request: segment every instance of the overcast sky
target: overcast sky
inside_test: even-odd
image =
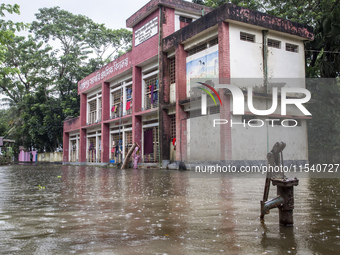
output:
[[[109,28],[113,29],[126,28],[126,19],[151,0],[75,0],[4,0],[3,2],[7,4],[18,4],[20,7],[21,15],[5,15],[13,21],[22,21],[26,23],[32,22],[35,18],[34,14],[39,12],[38,8],[59,6],[60,8],[68,11],[74,14],[81,14],[90,18],[97,23],[104,23]]]

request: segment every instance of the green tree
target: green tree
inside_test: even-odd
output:
[[[253,9],[258,10],[259,10],[264,7],[262,3],[262,1],[258,0],[192,0],[193,3],[204,5],[215,8],[222,5],[226,3],[230,3]]]
[[[25,135],[24,144],[27,147],[33,146],[40,151],[53,151],[62,144],[62,132],[63,128],[62,121],[62,111],[60,103],[57,97],[49,96],[48,90],[43,87],[39,87],[35,93],[25,95],[23,104],[24,110],[22,114],[23,123],[22,130]]]
[[[338,5],[329,13],[321,18],[317,23],[314,32],[315,36],[315,40],[311,42],[306,45],[307,51],[307,60],[309,64],[307,70],[307,77],[321,77],[332,78],[339,77],[340,71],[340,5]]]
[[[257,10],[262,12],[293,21],[314,26],[323,16],[328,14],[332,12],[339,4],[339,0],[273,0],[192,0],[192,2],[212,7],[217,7],[221,5],[226,3],[230,3],[238,5]]]
[[[312,96],[312,100],[308,107],[311,113],[313,119],[308,121],[309,143],[310,149],[324,153],[324,150],[340,150],[340,86],[335,79],[314,79],[308,82],[307,87]]]
[[[16,31],[20,31],[26,28],[25,24],[21,22],[17,22],[15,23],[10,20],[8,20],[0,19],[0,44],[4,45],[8,40],[11,40],[14,35],[15,30]],[[16,14],[20,14],[20,9],[19,5],[15,4],[14,5],[6,4],[2,3],[0,6],[0,17],[4,17],[6,16],[5,12],[12,14],[14,13]]]
[[[5,56],[7,51],[6,44],[14,39],[14,32],[19,31],[26,28],[28,26],[21,22],[18,22],[15,23],[10,20],[8,20],[0,19],[0,79],[2,79],[4,73],[5,74],[16,73],[19,71],[15,68],[12,68],[6,67],[2,65],[5,60]],[[14,13],[16,14],[20,14],[19,5],[15,4],[14,5],[6,4],[2,3],[0,6],[0,17],[5,17],[5,12],[12,14]]]
[[[0,136],[4,136],[7,135],[8,129],[9,131],[8,116],[8,111],[5,109],[0,109]]]
[[[46,42],[53,40],[58,42],[60,46],[60,51],[57,51],[52,60],[53,63],[51,73],[58,95],[61,99],[65,116],[79,116],[79,102],[77,82],[86,76],[97,70],[110,61],[115,54],[120,50],[129,48],[132,40],[132,33],[125,29],[114,30],[108,29],[102,24],[97,24],[87,17],[82,15],[75,15],[58,7],[51,8],[42,8],[36,16],[38,21],[32,22],[31,30],[35,35],[36,40],[42,39]]]
[[[95,54],[95,58],[93,60],[98,62],[92,64],[91,66],[96,69],[100,68],[104,65],[112,61],[115,56],[121,51],[125,52],[130,50],[132,45],[131,46],[132,38],[132,34],[129,30],[125,29],[120,29],[114,30],[106,28],[103,24],[91,24],[90,29],[86,37],[86,42]]]
[[[48,86],[52,84],[51,78],[49,76],[51,62],[50,57],[54,54],[50,52],[52,48],[43,44],[43,42],[36,43],[36,42],[30,35],[27,40],[25,37],[14,37],[12,41],[7,42],[4,66],[5,68],[14,69],[14,68],[18,71],[12,73],[0,72],[3,78],[0,81],[0,89],[9,99],[9,105],[14,105],[20,103],[22,100],[23,96],[29,93],[33,93],[38,86]]]
[[[229,1],[217,0],[193,0],[193,2],[215,7],[228,2],[241,5],[289,20],[313,26],[315,39],[314,41],[305,43],[306,73],[306,78],[338,78],[340,74],[340,0],[334,0],[267,0],[241,1],[233,0]],[[307,89],[311,91],[312,96],[312,100],[309,105],[309,109],[313,116],[313,119],[308,121],[309,148],[322,154],[325,150],[340,150],[340,89],[339,80],[333,79],[334,80],[320,80],[307,83]]]
[[[290,0],[286,1],[280,0],[263,0],[263,4],[266,13],[297,22],[308,25],[313,26],[325,16],[332,12],[339,4],[339,0]]]
[[[79,110],[78,81],[107,63],[117,55],[131,47],[132,34],[124,29],[115,30],[107,29],[103,24],[97,24],[85,16],[73,14],[55,7],[41,9],[37,15],[37,21],[32,22],[30,29],[31,33],[27,38],[13,36],[5,41],[2,68],[0,72],[2,76],[0,80],[0,91],[7,96],[3,101],[10,107],[4,118],[8,118],[8,124],[7,133],[20,144],[30,147],[34,147],[41,151],[53,151],[62,144],[63,120],[68,116],[79,116]],[[48,44],[52,41],[57,42],[57,47],[53,48]],[[16,71],[6,72],[5,68]]]

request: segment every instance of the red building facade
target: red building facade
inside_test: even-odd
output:
[[[80,97],[80,116],[74,119],[64,120],[63,161],[83,163],[118,163],[123,161],[130,147],[136,142],[141,146],[142,156],[141,162],[159,164],[163,161],[187,161],[188,114],[190,110],[188,106],[187,70],[188,60],[203,51],[218,53],[217,72],[219,78],[231,78],[231,34],[230,23],[234,26],[244,26],[246,31],[253,29],[257,31],[270,31],[301,43],[305,40],[313,40],[311,28],[302,25],[229,4],[224,5],[214,10],[207,7],[180,0],[152,0],[126,20],[127,27],[133,29],[132,50],[123,55],[94,73],[79,81],[78,90]],[[220,147],[224,160],[232,160],[232,130],[226,126],[220,129],[222,139]],[[231,119],[232,110],[227,107],[218,112],[222,119]],[[221,99],[225,105],[230,105],[230,96],[224,94]],[[298,65],[304,65],[304,61]]]

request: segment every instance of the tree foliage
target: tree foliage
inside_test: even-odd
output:
[[[26,28],[25,24],[21,22],[17,22],[15,23],[10,20],[8,20],[0,19],[0,45],[4,45],[7,41],[12,39],[15,31],[20,31]],[[0,6],[0,17],[4,17],[6,16],[6,12],[11,14],[15,13],[16,14],[20,14],[19,5],[15,4],[14,5],[6,4],[2,3]]]
[[[312,115],[312,120],[308,120],[309,144],[310,149],[321,152],[325,150],[340,150],[340,86],[336,79],[312,79],[307,83],[307,87],[312,96],[312,100],[308,107]]]
[[[15,23],[10,20],[8,20],[0,19],[0,74],[0,79],[2,79],[4,73],[5,74],[15,73],[19,71],[15,68],[11,68],[2,65],[5,61],[5,56],[7,52],[6,44],[9,42],[13,41],[14,36],[15,36],[14,32],[19,31],[26,28],[28,26],[21,22],[19,22]],[[7,5],[3,3],[0,6],[0,17],[5,17],[6,13],[13,14],[20,14],[19,6],[16,4],[12,5],[8,4]]]
[[[6,116],[11,119],[6,130],[2,128],[0,130],[15,139],[21,144],[27,147],[33,147],[41,151],[53,151],[62,145],[63,122],[67,116],[78,116],[80,103],[77,82],[112,60],[119,53],[131,48],[132,33],[125,29],[112,30],[107,28],[102,24],[98,24],[86,16],[73,14],[58,7],[40,9],[36,16],[37,20],[31,23],[28,38],[15,36],[13,31],[11,36],[4,37],[4,50],[2,55],[3,59],[0,72],[0,91],[7,97],[1,100],[10,107],[6,112]],[[12,12],[18,12],[18,6],[14,5]]]
[[[215,8],[222,5],[226,3],[230,3],[253,9],[258,10],[263,7],[262,2],[263,1],[251,0],[209,0],[192,0],[193,3],[204,5]]]
[[[216,7],[228,2],[250,8],[289,20],[313,26],[314,29],[315,41],[305,43],[306,73],[306,78],[339,78],[340,72],[340,0],[255,0],[248,1],[236,0],[193,0],[193,2],[213,7]],[[307,89],[311,91],[312,96],[312,100],[308,107],[313,117],[308,123],[309,144],[310,148],[317,151],[330,150],[340,150],[340,87],[338,79],[321,79],[307,83]]]

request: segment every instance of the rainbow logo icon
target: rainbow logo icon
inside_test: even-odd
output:
[[[214,102],[216,107],[217,105],[217,103],[212,93],[208,90],[204,88],[199,87],[195,87],[205,92],[206,94],[202,94],[201,103],[201,113],[202,115],[206,115],[207,113],[207,94],[210,96]],[[211,86],[205,83],[201,82],[196,82],[206,87],[212,91],[217,97],[219,101],[221,106],[222,106],[222,102],[220,97],[216,90]]]

